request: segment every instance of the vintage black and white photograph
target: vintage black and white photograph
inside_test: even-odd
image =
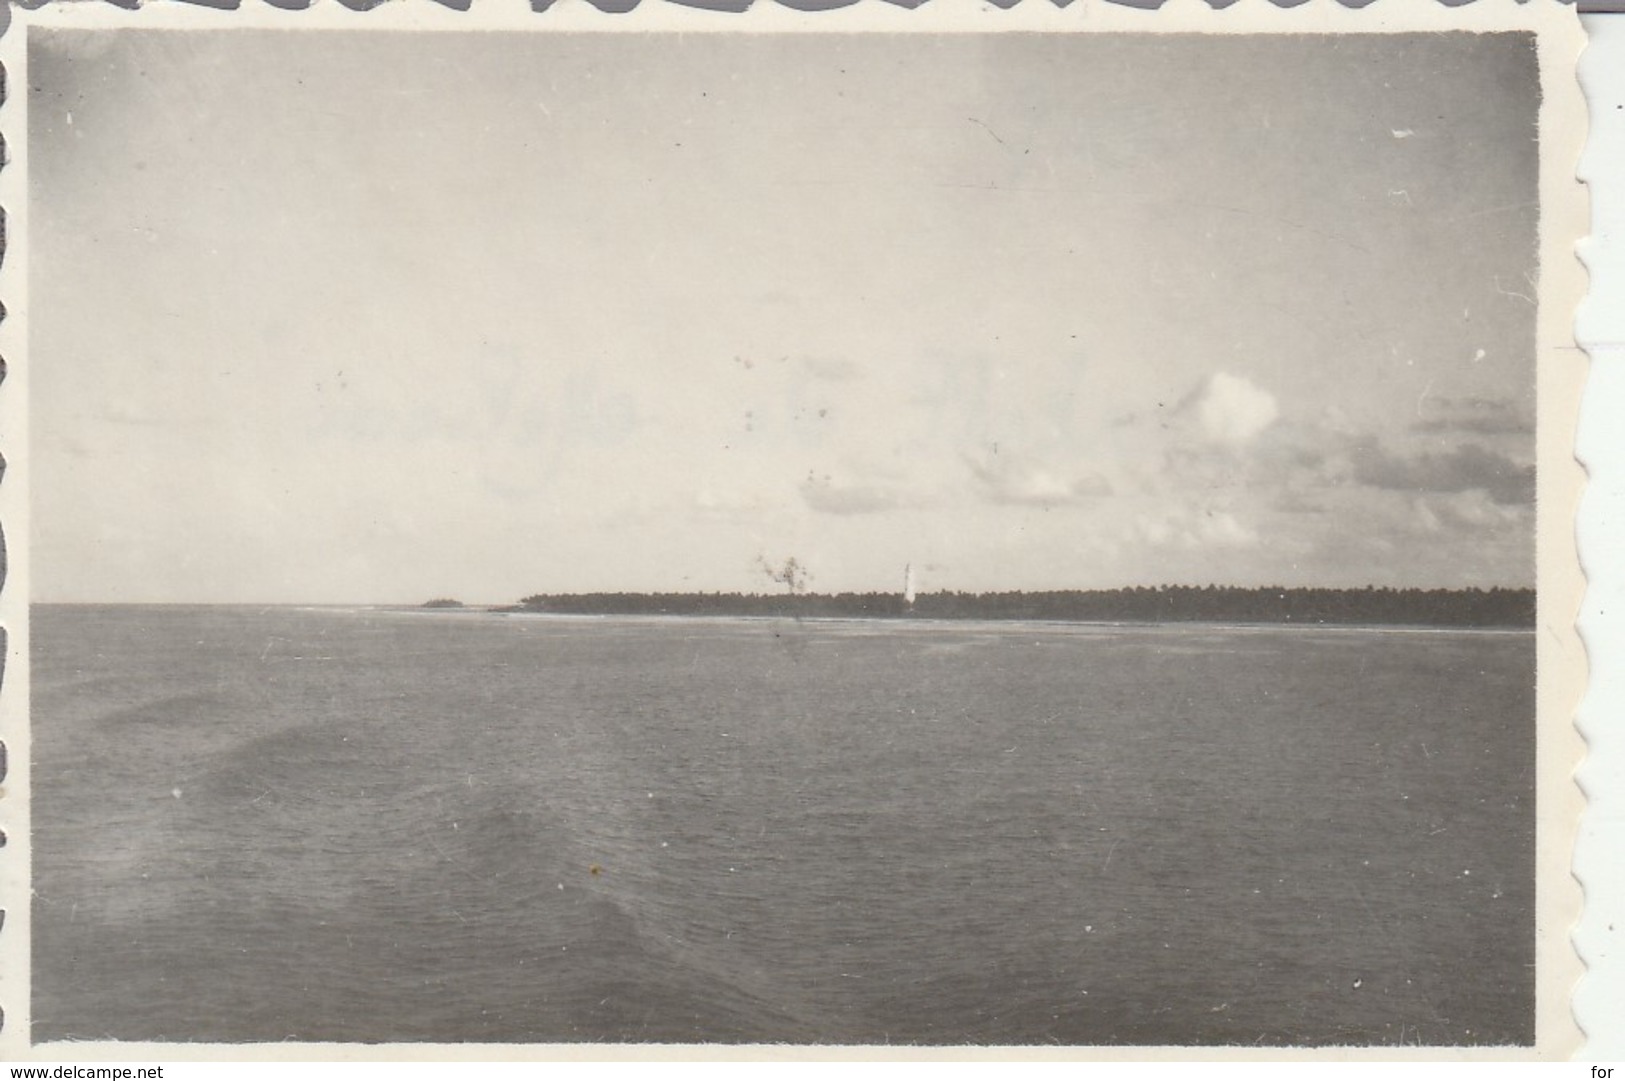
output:
[[[1542,122],[1551,53],[1528,25],[1378,32],[381,30],[149,25],[128,12],[118,28],[43,19],[25,29],[26,172],[31,1042],[1537,1049],[1542,1043],[1542,890],[1542,726],[1569,724],[1541,651],[1572,633],[1543,537],[1562,537],[1572,477],[1547,470],[1546,436],[1572,441],[1540,333],[1555,271],[1543,264],[1543,168],[1574,145]]]

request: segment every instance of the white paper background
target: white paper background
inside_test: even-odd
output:
[[[1576,996],[1577,1015],[1588,1036],[1581,1060],[1614,1061],[1625,1059],[1625,963],[1620,945],[1625,928],[1625,662],[1625,437],[1625,181],[1625,14],[1584,17],[1591,41],[1580,70],[1591,108],[1590,142],[1580,173],[1592,186],[1592,239],[1582,250],[1591,272],[1591,296],[1578,321],[1578,337],[1590,352],[1592,364],[1578,440],[1580,456],[1591,474],[1579,521],[1581,556],[1590,583],[1580,624],[1592,664],[1591,685],[1580,714],[1591,752],[1579,775],[1590,801],[1576,856],[1576,869],[1586,888],[1587,906],[1575,940],[1591,967]]]
[[[1591,968],[1576,997],[1576,1011],[1589,1039],[1577,1058],[1582,1062],[1625,1061],[1625,962],[1621,943],[1625,928],[1625,419],[1625,172],[1625,15],[1587,17],[1585,21],[1593,40],[1581,68],[1592,110],[1591,145],[1579,172],[1593,187],[1593,238],[1583,250],[1592,275],[1592,298],[1581,317],[1578,330],[1592,362],[1579,438],[1579,453],[1591,476],[1578,524],[1582,557],[1590,582],[1581,621],[1592,668],[1592,683],[1580,718],[1591,752],[1579,775],[1591,802],[1575,859],[1587,892],[1587,906],[1575,939]],[[227,1067],[192,1064],[176,1076],[219,1076]],[[357,1073],[353,1067],[328,1065],[314,1069],[319,1078]],[[676,1067],[680,1076],[716,1076],[710,1067]],[[1570,1067],[1566,1076],[1588,1076],[1582,1068]],[[1233,1063],[1235,1075],[1253,1068]],[[362,1076],[382,1076],[380,1071],[359,1071]]]

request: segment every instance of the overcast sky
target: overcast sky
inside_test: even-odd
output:
[[[816,590],[897,589],[910,562],[923,589],[1065,588],[1161,583],[1483,586],[1532,584],[1537,77],[1531,39],[1513,35],[1234,39],[1061,36],[847,36],[30,32],[33,579],[39,601],[510,601],[533,591],[774,588],[757,563],[797,556]]]

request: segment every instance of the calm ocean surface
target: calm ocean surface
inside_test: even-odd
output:
[[[37,607],[34,611],[35,1039],[1176,1044],[1523,1044],[1533,1039],[1534,636],[1514,633],[559,618],[250,608]]]

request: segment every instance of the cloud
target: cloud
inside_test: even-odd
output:
[[[800,358],[801,365],[812,377],[833,382],[855,381],[862,373],[857,363],[845,358],[807,355]]]
[[[1057,470],[1007,453],[979,460],[967,457],[967,464],[977,479],[984,496],[994,503],[1044,506],[1071,503],[1111,494],[1113,488],[1104,476],[1089,470]]]
[[[1239,447],[1251,442],[1274,422],[1279,415],[1278,403],[1272,394],[1241,377],[1219,372],[1209,377],[1181,407],[1193,409],[1203,432],[1212,442]]]
[[[877,513],[900,508],[909,504],[903,493],[893,487],[878,485],[837,483],[828,474],[821,477],[810,475],[799,486],[800,495],[809,508],[822,513],[840,515],[856,515]]]
[[[1498,504],[1532,503],[1535,495],[1535,469],[1474,444],[1466,444],[1446,452],[1427,452],[1411,455],[1395,454],[1370,441],[1358,445],[1351,454],[1353,479],[1362,484],[1383,489],[1425,492],[1465,492],[1480,489]]]
[[[1534,422],[1524,409],[1510,398],[1463,397],[1459,398],[1428,396],[1418,403],[1419,418],[1412,426],[1414,430],[1425,432],[1461,432],[1490,435],[1527,435],[1534,433]]]
[[[767,501],[757,494],[731,490],[720,490],[708,486],[695,493],[693,505],[695,509],[705,515],[727,515],[759,512],[767,507]]]
[[[1289,514],[1320,514],[1326,512],[1327,506],[1325,502],[1312,498],[1301,490],[1294,488],[1287,488],[1278,493],[1272,504],[1274,510]]]
[[[168,427],[174,420],[167,421],[163,419],[137,413],[119,406],[102,410],[97,419],[107,423],[125,426],[150,427]]]
[[[1176,508],[1160,508],[1141,512],[1127,521],[1129,540],[1162,548],[1175,548],[1187,550],[1212,549],[1245,549],[1258,547],[1262,541],[1256,530],[1228,511],[1210,509],[1199,511]]]
[[[1449,493],[1431,493],[1417,498],[1414,509],[1417,521],[1425,531],[1466,530],[1478,532],[1488,529],[1498,529],[1524,525],[1528,518],[1531,507],[1497,502],[1486,492],[1478,490]]]
[[[1209,511],[1196,519],[1193,530],[1197,544],[1203,547],[1219,547],[1242,548],[1258,546],[1260,539],[1258,533],[1228,512]]]

